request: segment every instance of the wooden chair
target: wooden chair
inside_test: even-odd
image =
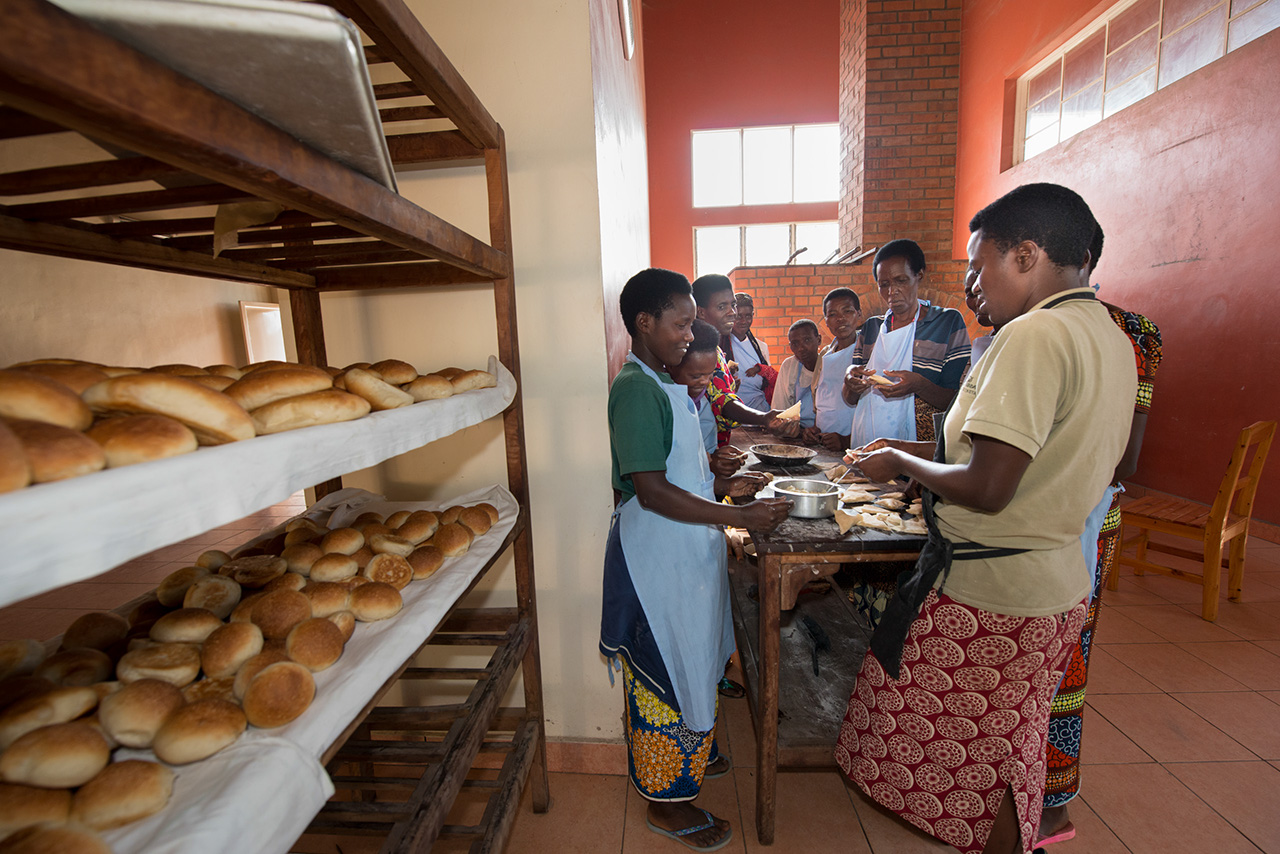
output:
[[[1228,594],[1233,601],[1240,598],[1249,523],[1260,476],[1277,425],[1275,421],[1260,422],[1243,429],[1212,507],[1169,496],[1147,496],[1123,506],[1118,565],[1133,567],[1137,576],[1149,570],[1203,585],[1202,618],[1214,622],[1218,614],[1221,568],[1229,569]],[[1165,553],[1203,563],[1203,572],[1197,574],[1150,561],[1147,556],[1148,551]],[[1200,549],[1181,548],[1149,539],[1152,531],[1200,541]],[[1119,573],[1112,573],[1107,588],[1117,590]],[[1125,553],[1136,546],[1136,553],[1130,556]]]

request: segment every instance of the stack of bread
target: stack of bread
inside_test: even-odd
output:
[[[355,420],[369,413],[497,385],[493,373],[449,368],[422,376],[405,361],[360,362],[342,369],[269,361],[238,368],[228,365],[164,365],[149,369],[114,367],[73,360],[51,359],[17,364],[0,371],[0,494],[36,483],[65,479],[101,470],[189,453],[202,445],[217,445],[309,426]]]
[[[170,798],[175,767],[208,758],[236,741],[247,727],[276,728],[295,720],[311,705],[317,691],[313,675],[337,663],[357,624],[393,618],[403,608],[402,590],[412,582],[430,577],[451,557],[463,554],[499,520],[495,506],[484,503],[434,512],[425,510],[362,514],[346,527],[330,529],[304,516],[289,521],[273,538],[232,555],[216,550],[206,551],[190,566],[174,571],[126,617],[107,612],[85,614],[68,627],[55,654],[46,655],[46,645],[32,640],[0,642],[0,836],[53,834],[50,850],[62,850],[64,833],[96,840],[96,831],[118,827],[159,811]],[[151,750],[160,763],[134,759],[111,761],[116,747]]]

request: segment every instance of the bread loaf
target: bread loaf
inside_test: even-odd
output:
[[[69,686],[85,686],[110,679],[113,667],[112,659],[105,653],[97,649],[77,648],[60,651],[45,659],[34,671],[35,676],[47,679],[56,685]]]
[[[63,634],[61,644],[62,649],[87,648],[108,651],[125,640],[130,627],[127,618],[111,612],[91,612],[75,619]]]
[[[0,418],[0,494],[23,488],[31,483],[31,468],[20,440],[10,427]]]
[[[299,366],[280,368],[276,370],[259,370],[244,376],[226,389],[225,394],[249,412],[275,401],[332,388],[332,378],[322,370]]]
[[[132,759],[110,764],[74,794],[70,818],[98,830],[105,830],[123,826],[156,813],[166,805],[172,793],[174,774],[169,768],[154,762]]]
[[[226,619],[240,601],[242,593],[241,586],[230,578],[218,575],[210,575],[197,581],[188,588],[183,600],[183,609],[203,609],[209,611],[220,621]]]
[[[438,515],[431,511],[414,511],[396,530],[397,535],[405,538],[415,545],[419,545],[434,535],[439,525]]]
[[[248,685],[243,698],[243,706],[246,718],[256,727],[267,729],[281,726],[294,720],[308,708],[315,696],[315,684],[311,673],[306,667],[291,661],[284,661],[270,665],[259,672]]]
[[[465,373],[463,369],[451,366],[432,372],[432,374],[445,378],[447,380],[451,380],[455,377]]]
[[[372,622],[387,619],[399,613],[404,604],[400,593],[396,588],[386,583],[371,581],[352,590],[350,596],[350,609],[357,622]]]
[[[288,590],[278,590],[263,594],[255,603],[251,613],[251,621],[261,629],[265,639],[284,639],[294,626],[311,616],[310,603],[307,597],[298,591]]]
[[[201,667],[206,677],[212,679],[233,676],[246,661],[262,651],[264,642],[264,636],[260,628],[252,622],[236,622],[223,625],[208,636],[201,649]]]
[[[125,685],[118,691],[103,698],[99,706],[98,719],[106,733],[122,746],[140,749],[150,748],[156,734],[169,716],[184,704],[184,697],[178,687],[166,681],[145,677]]]
[[[222,625],[222,620],[211,611],[198,607],[184,607],[163,616],[156,621],[150,632],[151,639],[163,644],[176,644],[183,643],[200,644],[214,631]],[[194,584],[191,589],[196,589]]]
[[[429,543],[435,545],[447,557],[455,557],[466,553],[469,549],[474,536],[469,529],[458,523],[442,524]]]
[[[186,454],[197,449],[197,441],[194,433],[182,423],[163,415],[146,414],[121,416],[102,421],[88,430],[87,435],[101,446],[105,454],[107,466],[113,468]]]
[[[454,394],[454,387],[448,379],[431,373],[430,375],[421,376],[404,386],[404,390],[412,397],[415,402],[448,398]]]
[[[492,526],[489,515],[484,509],[477,507],[466,507],[459,513],[458,522],[468,528],[478,537],[486,533]]]
[[[415,550],[406,558],[413,572],[413,580],[419,580],[428,578],[441,568],[444,562],[444,555],[438,548],[432,545],[423,545]]]
[[[106,766],[110,756],[110,748],[104,737],[91,725],[80,721],[50,725],[27,733],[15,740],[0,756],[0,781],[50,788],[77,787],[89,781]]]
[[[206,698],[187,704],[173,713],[157,733],[152,748],[159,759],[170,764],[181,765],[205,759],[233,743],[246,728],[246,718],[244,712],[232,702],[215,698]]]
[[[418,375],[416,368],[404,361],[393,359],[387,359],[372,364],[368,370],[374,373],[384,381],[392,385],[401,386],[414,380]]]
[[[187,376],[190,380],[210,389],[221,393],[225,391],[236,382],[232,378],[216,375]]]
[[[486,371],[473,370],[463,372],[451,378],[450,381],[456,393],[479,389],[496,387],[498,378]]]
[[[320,548],[326,553],[338,553],[346,555],[351,555],[365,544],[365,537],[361,532],[352,528],[340,528],[327,532],[320,544]]]
[[[261,671],[272,664],[289,660],[285,650],[282,646],[278,648],[266,649],[251,658],[242,665],[234,678],[233,687],[234,694],[237,699],[243,699],[249,684]]]
[[[211,570],[200,566],[191,566],[176,570],[164,578],[157,587],[156,593],[159,603],[169,608],[180,607],[184,600],[187,589],[198,580],[209,575]]]
[[[362,397],[334,388],[283,399],[255,409],[252,413],[253,422],[259,435],[267,435],[315,425],[344,422],[364,417],[370,410],[370,403]]]
[[[333,665],[342,655],[345,640],[339,627],[325,617],[313,617],[300,623],[291,631],[286,639],[286,653],[290,659],[302,665],[312,672],[320,672]]]
[[[181,688],[194,680],[200,669],[200,655],[195,646],[183,643],[158,643],[152,646],[127,652],[121,659],[116,668],[118,678],[123,682],[128,683],[147,678],[160,679]]]
[[[152,367],[148,370],[153,373],[183,377],[200,376],[209,374],[206,369],[193,365],[182,363],[172,363]]]
[[[29,465],[32,483],[41,483],[67,479],[98,471],[106,466],[106,458],[101,446],[77,430],[41,421],[14,419],[7,419],[6,424],[19,441]]]
[[[313,581],[301,591],[309,600],[313,617],[326,617],[336,612],[347,610],[349,602],[349,590],[339,583]]]
[[[6,749],[21,736],[47,725],[72,721],[92,710],[98,703],[98,694],[89,686],[67,686],[26,696],[6,708],[0,715],[0,750]]]
[[[0,680],[6,680],[12,677],[29,675],[41,664],[46,656],[45,646],[37,641],[28,639],[0,641]]]
[[[94,830],[79,824],[51,824],[47,823],[27,827],[17,831],[0,844],[0,854],[111,854],[111,849]]]
[[[314,581],[339,581],[355,575],[360,570],[355,557],[339,553],[324,554],[312,564],[309,577]]]
[[[61,384],[78,396],[88,387],[110,377],[98,367],[83,363],[71,364],[46,364],[23,365],[19,370],[40,375]]]
[[[92,424],[93,414],[83,400],[75,392],[53,379],[23,370],[0,370],[0,416],[21,420],[28,420],[51,424],[82,432]]]
[[[159,414],[166,415],[183,423],[193,431],[201,445],[214,445],[251,438],[255,435],[253,422],[245,410],[225,395],[178,376],[149,373],[116,377],[90,387],[83,394],[84,401],[97,413]]]
[[[228,378],[234,381],[240,379],[243,375],[243,371],[239,368],[234,366],[223,364],[206,366],[205,370],[208,374]]]
[[[0,783],[0,841],[19,830],[44,823],[63,824],[69,819],[71,805],[71,793],[64,789],[49,789],[16,784]]]
[[[359,369],[349,369],[344,375],[346,390],[368,400],[375,412],[411,405],[415,401],[411,395],[380,379],[368,371]]]

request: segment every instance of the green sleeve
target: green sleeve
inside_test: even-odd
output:
[[[628,364],[619,374],[610,390],[608,409],[612,462],[613,485],[625,498],[635,494],[630,475],[637,472],[666,470],[666,462],[672,447],[673,418],[670,399],[651,377]]]

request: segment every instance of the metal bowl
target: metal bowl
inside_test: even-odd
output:
[[[776,480],[772,485],[776,496],[789,499],[795,503],[789,515],[801,518],[824,518],[833,516],[837,507],[841,490],[840,486],[824,481],[801,479]]]
[[[786,444],[760,444],[751,446],[749,450],[764,463],[784,467],[806,464],[817,455],[817,450]]]

